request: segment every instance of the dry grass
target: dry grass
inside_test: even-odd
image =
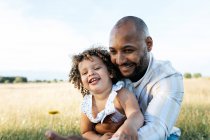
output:
[[[44,140],[44,132],[48,129],[53,129],[64,135],[69,134],[79,134],[80,103],[82,99],[82,97],[78,91],[73,88],[73,86],[68,83],[53,83],[47,84],[40,83],[36,84],[6,84],[0,85],[0,109],[1,113],[0,118],[0,139],[7,140]],[[182,135],[181,139],[185,140],[192,139],[206,140],[210,138],[210,79],[192,79],[184,81],[185,87],[185,92],[183,104],[182,108],[177,124],[182,130]],[[51,110],[58,110],[59,114],[52,116],[47,113]]]
[[[184,84],[185,91],[183,103],[179,118],[178,119],[177,126],[181,128],[182,130],[182,135],[181,139],[186,140],[209,140],[210,138],[210,79],[204,78],[200,78],[202,79],[185,79]]]
[[[40,139],[38,140],[44,139],[44,132],[48,129],[54,129],[59,132],[63,134],[78,134],[79,132],[80,103],[82,99],[82,97],[78,91],[73,88],[69,83],[43,84],[16,84],[0,85],[0,108],[1,112],[0,119],[0,139],[7,140],[13,140]],[[52,116],[47,113],[52,110],[58,110],[59,114]]]
[[[205,78],[201,78],[199,79],[185,79],[184,84],[185,82],[185,92],[184,101],[183,103],[187,105],[188,104],[205,105],[210,105],[210,79]]]

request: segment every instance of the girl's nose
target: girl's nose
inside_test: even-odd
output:
[[[90,76],[94,75],[94,71],[92,70],[91,69],[88,73],[88,76]]]

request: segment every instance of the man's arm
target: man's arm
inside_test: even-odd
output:
[[[122,137],[122,135],[127,134],[131,136],[130,138],[133,140],[137,140],[138,136],[138,134],[137,130],[143,125],[144,119],[143,115],[140,110],[137,100],[133,93],[126,89],[123,89],[118,93],[117,98],[119,101],[126,115],[126,119],[127,118],[123,124],[117,131],[114,135],[113,137],[118,136]]]
[[[178,117],[180,110],[182,100],[184,91],[183,86],[183,79],[181,75],[180,74],[176,74],[161,80],[155,84],[151,91],[152,96],[153,94],[153,98],[150,102],[144,115],[145,121],[145,125],[141,128],[138,131],[138,133],[139,139],[144,140],[163,140],[167,138]]]

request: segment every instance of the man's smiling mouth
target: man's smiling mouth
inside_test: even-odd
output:
[[[127,70],[133,67],[134,65],[135,67],[135,65],[131,63],[129,64],[125,64],[118,66],[120,70]]]

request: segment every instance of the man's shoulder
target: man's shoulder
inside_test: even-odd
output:
[[[143,79],[143,82],[141,83],[149,84],[151,86],[158,82],[159,81],[166,78],[168,79],[170,77],[175,77],[173,76],[178,77],[176,76],[181,77],[182,77],[182,74],[179,72],[172,66],[170,61],[157,60],[153,59],[151,64],[148,70],[148,71],[145,75]]]
[[[172,65],[170,61],[166,60],[159,60],[153,59],[152,63],[151,64],[150,70],[148,71],[152,71],[149,73],[151,73],[155,76],[156,75],[160,75],[162,74],[167,75],[180,74]]]
[[[151,64],[151,68],[154,69],[160,67],[165,67],[172,68],[171,62],[168,60],[160,60],[153,58],[153,60]]]

